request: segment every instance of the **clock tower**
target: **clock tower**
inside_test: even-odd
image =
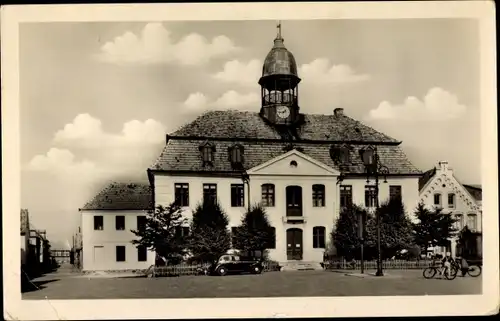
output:
[[[262,76],[259,81],[261,88],[261,116],[273,124],[291,126],[296,124],[300,120],[298,101],[298,85],[301,80],[298,76],[296,62],[292,53],[288,51],[284,45],[284,40],[281,35],[281,22],[277,26],[278,31],[274,43],[273,47],[265,59],[262,71]]]

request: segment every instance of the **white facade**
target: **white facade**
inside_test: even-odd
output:
[[[456,224],[456,229],[461,230],[466,224],[472,232],[482,232],[482,211],[481,202],[476,200],[458,181],[453,174],[453,170],[448,166],[448,162],[442,161],[437,165],[435,174],[422,188],[420,192],[420,201],[429,209],[433,209],[436,207],[442,208],[442,213],[446,213],[452,215],[459,220]],[[457,236],[451,239],[451,255],[455,256]],[[446,251],[444,248],[436,249],[439,253]]]
[[[262,184],[274,184],[275,206],[265,207],[270,223],[276,230],[276,249],[270,249],[270,258],[279,262],[293,261],[287,254],[287,250],[291,245],[287,236],[287,229],[300,229],[302,236],[298,246],[302,248],[302,261],[307,262],[322,262],[325,249],[321,247],[313,248],[313,227],[325,227],[325,244],[329,243],[330,233],[339,214],[339,187],[337,183],[338,171],[295,150],[287,153],[247,171],[249,182],[245,187],[244,202],[245,206],[239,207],[231,207],[231,184],[243,184],[242,179],[225,177],[173,175],[162,173],[154,173],[154,179],[155,205],[169,205],[175,198],[175,184],[189,184],[189,206],[184,207],[183,214],[189,220],[192,216],[192,211],[203,199],[203,184],[217,184],[217,198],[228,216],[230,228],[239,226],[249,203],[253,205],[262,201]],[[398,177],[388,179],[387,183],[380,182],[379,198],[381,202],[389,197],[389,185],[401,185],[403,201],[407,208],[408,212],[412,212],[418,201],[418,177]],[[300,186],[302,191],[302,217],[287,218],[287,209],[286,190],[287,186]],[[364,205],[366,178],[360,177],[355,179],[345,179],[341,185],[352,185],[353,203]],[[324,185],[325,195],[324,206],[313,206],[313,196],[312,189],[315,184]],[[373,180],[367,185],[374,184]]]
[[[146,269],[155,263],[155,253],[151,251],[146,251],[146,261],[139,261],[139,256],[137,247],[130,242],[137,237],[130,230],[137,230],[137,217],[146,215],[145,211],[100,210],[102,211],[81,211],[81,218],[83,253],[83,265],[82,269],[85,271],[105,271]],[[123,230],[117,230],[116,225],[116,216],[125,216],[125,225]],[[117,246],[125,247],[124,261],[117,261]],[[102,216],[102,229],[94,229],[94,216]]]

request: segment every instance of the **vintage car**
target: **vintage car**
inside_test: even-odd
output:
[[[260,260],[248,257],[243,257],[238,255],[228,254],[224,254],[218,259],[217,263],[209,267],[208,273],[212,275],[218,275],[223,276],[228,274],[239,273],[246,273],[259,274],[262,272],[263,268],[262,264]]]

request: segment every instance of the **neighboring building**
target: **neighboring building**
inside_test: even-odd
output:
[[[419,183],[420,195],[420,201],[424,203],[428,208],[432,209],[436,207],[441,208],[443,213],[447,213],[454,216],[458,220],[456,224],[456,229],[461,230],[466,226],[472,231],[476,238],[476,243],[473,252],[473,256],[482,256],[482,191],[480,186],[461,184],[454,174],[447,161],[440,161],[438,166],[424,173]],[[442,254],[447,251],[451,252],[454,257],[457,251],[457,237],[450,239],[450,244],[446,247],[436,248],[434,252]]]
[[[112,183],[104,189],[93,199],[80,209],[81,215],[81,228],[83,255],[83,271],[112,270],[127,270],[146,269],[155,262],[155,253],[134,245],[130,242],[136,237],[130,230],[136,230],[144,221],[145,213],[153,208],[151,186],[136,184]]]
[[[345,115],[342,108],[336,108],[330,115],[302,114],[308,107],[299,108],[298,85],[300,81],[294,56],[285,48],[280,29],[273,47],[265,59],[262,76],[258,82],[261,87],[261,112],[223,111],[210,111],[167,136],[166,145],[158,159],[148,171],[156,205],[167,205],[174,201],[184,207],[186,218],[192,218],[192,211],[198,203],[217,199],[228,214],[231,229],[241,224],[241,219],[249,205],[259,203],[264,205],[276,235],[274,247],[270,251],[271,259],[281,262],[321,262],[329,236],[341,207],[353,202],[370,208],[374,208],[374,178],[367,182],[364,166],[360,154],[361,150],[376,147],[380,163],[390,170],[386,183],[381,178],[379,198],[381,202],[391,197],[401,197],[409,213],[416,205],[419,198],[418,182],[421,173],[407,158],[400,146],[401,142],[375,130]],[[341,173],[345,180],[337,184]]]
[[[21,266],[24,270],[25,268],[28,263],[30,244],[30,232],[29,217],[29,213],[27,209],[21,209],[21,216],[20,233],[21,239],[20,237],[21,243]]]

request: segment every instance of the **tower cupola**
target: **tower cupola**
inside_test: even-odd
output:
[[[266,57],[262,71],[262,76],[259,81],[261,88],[261,115],[269,121],[278,125],[294,125],[299,119],[298,92],[298,85],[301,80],[298,76],[296,61],[292,53],[285,47],[281,32],[281,21],[277,26],[277,35],[274,41],[274,45]]]

